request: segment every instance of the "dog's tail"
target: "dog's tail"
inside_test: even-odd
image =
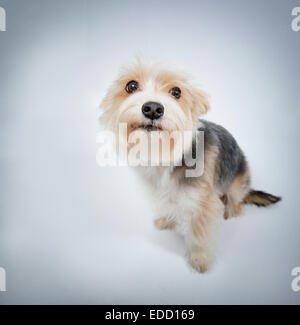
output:
[[[265,207],[278,202],[281,200],[281,197],[276,196],[262,191],[250,190],[250,191],[247,195],[243,200],[243,203],[246,204],[254,204],[259,207]]]

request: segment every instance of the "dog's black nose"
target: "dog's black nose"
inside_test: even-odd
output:
[[[142,112],[145,117],[150,119],[152,120],[159,119],[164,113],[164,108],[160,103],[154,102],[146,102],[142,107]]]

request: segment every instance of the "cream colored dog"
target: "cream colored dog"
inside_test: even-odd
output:
[[[243,203],[252,203],[262,207],[277,202],[280,198],[263,192],[250,190],[250,181],[248,165],[243,153],[230,133],[220,126],[204,120],[199,119],[199,115],[205,114],[210,108],[206,94],[190,83],[188,75],[176,68],[168,68],[158,63],[145,63],[138,59],[136,63],[123,69],[108,91],[101,105],[103,112],[101,122],[109,129],[117,134],[120,123],[127,123],[126,141],[134,132],[139,131],[149,136],[157,132],[162,132],[166,133],[191,131],[192,136],[189,142],[184,144],[170,162],[169,166],[154,166],[137,167],[138,171],[150,186],[154,197],[157,214],[154,224],[160,229],[174,229],[180,232],[185,237],[187,260],[193,268],[201,272],[207,271],[214,259],[214,240],[217,227],[223,217],[227,218],[241,213]],[[202,159],[204,163],[203,171],[199,177],[186,177],[186,170],[190,169],[182,157],[187,152],[202,152],[195,159]],[[195,141],[204,133],[203,151],[198,150],[201,145],[201,141]],[[175,152],[178,145],[174,142],[170,146],[170,151]],[[177,165],[179,161],[183,161],[182,166]]]

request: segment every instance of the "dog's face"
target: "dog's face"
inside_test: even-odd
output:
[[[133,132],[137,130],[141,130],[149,134],[153,131],[166,131],[170,133],[174,131],[183,131],[192,130],[194,123],[200,114],[205,114],[209,108],[208,100],[203,92],[190,84],[187,74],[181,71],[177,71],[173,69],[167,68],[157,63],[146,63],[139,61],[133,65],[122,70],[118,78],[109,89],[101,104],[103,110],[103,114],[101,118],[102,123],[115,132],[118,132],[118,127],[120,123],[127,123],[127,137]]]

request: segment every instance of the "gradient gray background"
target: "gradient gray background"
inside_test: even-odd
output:
[[[0,145],[1,180],[0,213],[0,265],[7,271],[7,292],[0,292],[0,304],[122,303],[161,304],[300,304],[300,294],[291,290],[291,269],[300,265],[299,171],[300,63],[300,34],[291,30],[291,9],[300,5],[300,1],[167,1],[25,0],[0,1],[7,13],[7,32],[0,32]],[[99,168],[95,162],[98,104],[122,63],[130,61],[137,54],[159,59],[178,62],[194,74],[196,80],[212,97],[212,109],[207,118],[223,125],[231,131],[247,154],[252,169],[253,187],[284,196],[282,203],[268,209],[246,208],[244,216],[225,222],[217,262],[209,273],[202,275],[190,271],[183,258],[184,250],[182,240],[173,233],[156,231],[153,226],[151,206],[133,171],[126,168]]]

